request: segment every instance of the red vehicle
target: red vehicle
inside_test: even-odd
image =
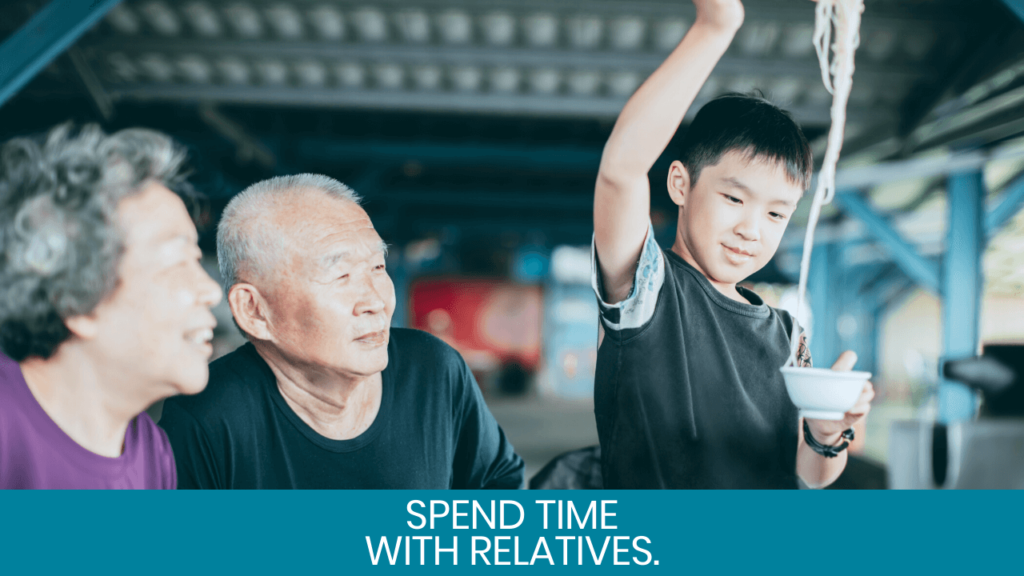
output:
[[[537,370],[541,356],[541,336],[543,317],[543,295],[540,287],[514,284],[505,279],[426,278],[414,281],[410,290],[411,310],[411,327],[427,331],[444,340],[462,354],[472,370],[480,376],[500,373],[501,388],[509,388],[509,378],[521,377],[524,388],[527,375]],[[511,388],[516,388],[516,382],[511,382]]]

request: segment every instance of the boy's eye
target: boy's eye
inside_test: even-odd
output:
[[[785,215],[778,213],[772,212],[768,215],[773,218],[779,220],[783,220],[786,218]]]
[[[728,195],[724,195],[730,202],[738,204],[742,202],[738,199],[738,198]]]

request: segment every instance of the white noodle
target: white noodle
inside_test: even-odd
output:
[[[797,311],[802,310],[813,247],[813,237],[822,206],[831,202],[835,194],[835,178],[836,166],[843,141],[847,104],[852,85],[852,78],[854,70],[854,53],[859,44],[859,25],[864,6],[863,0],[817,0],[815,26],[813,39],[818,57],[825,86],[834,97],[830,112],[831,122],[823,164],[818,177],[805,234],[798,289]],[[791,337],[791,350],[786,366],[795,366],[799,339],[799,333],[794,322]],[[833,26],[835,30],[835,44],[831,45]],[[828,62],[830,46],[832,50],[832,62]],[[828,297],[822,293],[819,298]]]

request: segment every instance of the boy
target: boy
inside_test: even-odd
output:
[[[675,241],[670,251],[659,249],[650,224],[648,171],[664,150],[693,100],[742,23],[744,14],[740,0],[694,0],[698,15],[689,32],[661,66],[640,87],[625,106],[604,149],[595,194],[594,279],[605,336],[599,348],[595,384],[595,411],[602,452],[602,471],[606,488],[797,488],[799,478],[812,488],[833,483],[846,465],[845,432],[868,412],[873,392],[870,383],[843,421],[808,420],[805,427],[787,394],[779,369],[788,358],[792,316],[767,306],[756,294],[735,285],[770,261],[810,179],[812,160],[807,140],[789,115],[763,99],[733,94],[710,102],[697,114],[684,137],[682,157],[671,164],[667,184],[670,197],[679,208]],[[857,357],[847,351],[832,369],[850,371]],[[801,343],[800,364],[811,365],[805,344]],[[805,443],[803,430],[813,435]]]

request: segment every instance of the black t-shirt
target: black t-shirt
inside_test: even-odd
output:
[[[486,406],[473,375],[460,355],[448,345],[424,332],[393,327],[388,348],[389,364],[382,374],[382,398],[378,414],[368,430],[350,440],[331,440],[314,431],[289,407],[277,388],[275,376],[250,343],[211,363],[209,385],[201,394],[167,399],[160,422],[174,449],[180,488],[323,489],[410,489],[487,488],[518,489],[522,485],[525,467]]]
[[[629,297],[613,306],[603,302],[596,248],[593,252],[593,278],[606,335],[598,351],[595,384],[595,411],[602,454],[602,471],[605,488],[797,488],[796,459],[798,444],[798,411],[789,398],[779,369],[789,355],[789,333],[793,320],[788,313],[769,307],[754,292],[737,288],[750,304],[734,301],[716,290],[704,276],[675,253],[661,250],[649,229]]]

